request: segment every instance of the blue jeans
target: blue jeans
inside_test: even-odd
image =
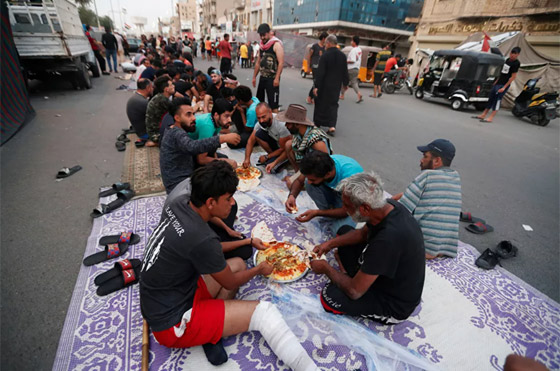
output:
[[[509,88],[509,85],[501,94],[497,91],[504,87],[504,85],[502,84],[497,84],[495,85],[494,85],[490,93],[489,100],[486,108],[494,110],[494,111],[499,110],[501,101],[503,97],[507,92]]]
[[[110,72],[117,72],[117,50],[115,49],[106,49],[106,57],[108,65]],[[114,67],[114,69],[113,70],[111,62],[111,58],[112,56]]]
[[[342,207],[342,200],[340,194],[334,190],[323,184],[319,185],[313,185],[306,182],[305,186],[308,193],[320,210],[336,209]],[[350,216],[339,219],[332,219],[332,232],[336,233],[341,226],[348,225],[352,227],[356,227],[356,223],[352,220]]]

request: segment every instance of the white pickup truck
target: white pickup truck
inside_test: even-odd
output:
[[[65,0],[12,0],[7,1],[14,42],[19,54],[24,73],[27,78],[44,80],[53,75],[58,75],[69,80],[76,89],[90,89],[92,85],[90,73],[90,69],[94,77],[99,77],[99,69],[89,42],[84,33],[76,5],[73,1]]]

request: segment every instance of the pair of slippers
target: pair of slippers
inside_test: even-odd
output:
[[[460,221],[470,223],[469,225],[465,227],[468,231],[477,234],[483,234],[494,231],[494,229],[491,225],[487,224],[485,220],[472,216],[472,214],[468,212],[460,212]]]
[[[119,192],[119,191],[126,190],[130,190],[130,183],[122,183],[118,182],[120,183],[114,183],[109,189],[102,191],[99,193],[99,197],[105,197],[110,196]]]
[[[119,235],[112,235],[101,237],[98,245],[105,246],[104,250],[93,254],[87,257],[83,261],[84,266],[90,266],[124,255],[128,250],[129,245],[137,244],[140,240],[140,236],[131,232],[123,232]]]
[[[130,139],[128,139],[125,133],[123,133],[117,137],[117,140],[115,144],[116,147],[119,152],[125,151],[126,147],[126,143],[130,142]]]
[[[125,203],[129,201],[134,197],[135,193],[133,190],[127,189],[123,189],[117,192],[116,191],[117,198],[113,201],[108,204],[101,204],[89,214],[93,218],[97,218],[113,211],[124,205]]]
[[[113,268],[95,277],[94,282],[98,287],[96,291],[99,296],[104,296],[117,291],[123,288],[133,285],[139,281],[141,266],[141,260],[137,259],[125,259],[115,263]]]
[[[489,248],[484,251],[475,261],[475,265],[483,269],[489,270],[494,268],[500,261],[500,259],[507,259],[517,256],[518,248],[509,241],[504,240],[497,245],[493,251]]]

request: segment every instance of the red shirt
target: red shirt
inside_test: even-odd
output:
[[[99,46],[97,44],[95,39],[91,36],[89,32],[87,32],[85,33],[90,43],[92,50],[95,51],[99,50]]]
[[[391,71],[396,64],[397,64],[397,59],[394,57],[392,57],[387,60],[387,61],[384,72],[386,73],[387,72]]]
[[[225,40],[221,40],[219,44],[220,54],[221,52],[221,57],[231,59],[231,50],[232,50],[231,46],[229,42]]]

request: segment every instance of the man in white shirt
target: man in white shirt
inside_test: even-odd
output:
[[[257,122],[247,142],[243,167],[247,167],[251,166],[250,157],[255,144],[258,144],[268,153],[259,157],[259,164],[266,164],[266,171],[273,174],[281,165],[287,161],[285,157],[281,160],[280,155],[285,152],[286,144],[291,138],[291,134],[286,127],[284,122],[278,120],[277,115],[272,113],[270,106],[266,102],[261,102],[256,107]]]
[[[356,93],[358,97],[357,104],[363,101],[362,95],[359,90],[358,77],[360,70],[362,58],[362,49],[358,46],[360,41],[359,36],[353,36],[351,46],[352,44],[352,48],[347,57],[348,70],[350,85]],[[344,95],[346,90],[342,90],[341,94],[340,99],[344,99]]]

